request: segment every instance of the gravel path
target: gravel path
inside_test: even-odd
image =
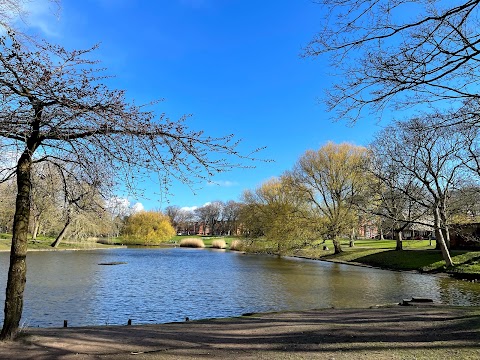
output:
[[[366,309],[328,309],[297,312],[258,314],[247,317],[140,326],[120,326],[56,329],[26,329],[18,341],[0,343],[0,359],[56,359],[60,360],[81,359],[204,359],[208,358],[257,359],[460,359],[480,359],[480,309],[475,308],[423,307],[404,307],[397,306]]]

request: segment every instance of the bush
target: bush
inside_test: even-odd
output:
[[[204,248],[205,246],[205,245],[202,239],[198,238],[185,238],[180,241],[180,247],[200,248]]]
[[[215,239],[217,240],[213,240],[212,244],[212,248],[222,249],[226,249],[226,244],[225,240],[221,239]]]
[[[243,251],[245,248],[245,244],[240,240],[234,240],[231,242],[230,249],[230,250],[237,251]]]

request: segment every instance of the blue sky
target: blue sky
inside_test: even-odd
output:
[[[111,82],[112,86],[126,90],[128,97],[139,103],[161,98],[165,100],[158,109],[174,119],[186,114],[193,114],[188,123],[194,129],[203,129],[207,135],[220,136],[232,133],[242,141],[240,147],[245,153],[259,147],[267,147],[258,157],[275,160],[271,163],[257,162],[255,169],[235,169],[211,179],[216,185],[203,183],[195,193],[182,184],[175,184],[169,197],[162,196],[158,185],[145,183],[146,198],[130,199],[132,203],[139,200],[147,209],[162,208],[170,204],[185,207],[200,206],[210,201],[239,200],[244,189],[253,189],[266,180],[292,168],[296,160],[308,149],[317,149],[328,141],[341,142],[346,141],[361,145],[368,144],[379,127],[366,119],[350,128],[345,122],[332,123],[330,116],[319,101],[331,80],[327,63],[319,59],[304,59],[300,57],[302,49],[320,27],[321,8],[310,0],[261,1],[243,0],[82,0],[62,0],[60,12],[54,13],[55,8],[45,0],[34,0],[30,5],[31,14],[27,25],[49,40],[71,49],[89,47],[97,43],[102,44],[95,55],[115,78]]]

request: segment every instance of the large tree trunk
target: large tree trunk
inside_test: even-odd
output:
[[[398,251],[403,250],[403,245],[402,230],[396,229],[393,231],[395,232],[396,246],[396,250]]]
[[[444,237],[442,229],[442,225],[441,220],[440,211],[438,207],[437,206],[434,210],[435,231],[436,235],[437,246],[439,246],[442,252],[443,259],[445,260],[447,268],[448,267],[450,267],[454,265],[452,260],[446,243]]]
[[[443,198],[443,203],[441,207],[439,208],[441,224],[442,224],[442,228],[443,236],[447,249],[450,249],[450,237],[449,230],[447,222],[447,217],[445,205],[445,201]]]
[[[50,246],[55,248],[59,247],[58,246],[65,236],[66,232],[70,226],[72,218],[72,213],[71,204],[66,205],[68,206],[66,216],[66,220],[65,224],[63,228],[55,240]]]
[[[342,248],[341,247],[340,241],[338,237],[339,236],[334,236],[333,240],[334,250],[334,254],[339,254],[343,252]]]
[[[36,219],[33,226],[32,239],[32,240],[36,240],[39,230],[40,226],[40,222],[38,218],[37,221]]]
[[[8,275],[4,312],[4,321],[2,330],[0,336],[0,340],[12,339],[18,331],[23,309],[23,297],[26,281],[26,266],[27,244],[28,230],[30,210],[31,172],[32,161],[29,153],[25,151],[19,159],[16,172],[17,178],[17,187],[18,191],[16,201],[16,209],[14,218],[9,270]]]
[[[56,248],[57,248],[61,241],[64,239],[66,232],[68,229],[71,222],[69,217],[63,228],[55,240],[50,246]]]
[[[349,247],[354,247],[355,237],[355,230],[353,227],[351,233],[350,238]]]

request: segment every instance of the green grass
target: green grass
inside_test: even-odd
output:
[[[451,251],[451,256],[455,266],[447,270],[440,250],[434,250],[434,242],[431,247],[428,240],[417,240],[403,241],[403,251],[395,251],[396,242],[392,240],[364,240],[356,242],[353,248],[348,247],[348,242],[342,243],[344,252],[334,256],[333,252],[321,254],[317,258],[329,260],[352,262],[360,263],[377,267],[398,270],[417,270],[423,272],[444,272],[458,274],[478,274],[480,278],[480,252],[476,251]]]
[[[442,261],[442,255],[440,251],[428,250],[404,250],[402,251],[390,250],[383,251],[370,254],[361,255],[353,260],[353,261],[374,266],[385,268],[403,270],[418,270],[425,271],[428,267],[431,271],[439,269],[437,267],[432,265]]]
[[[94,249],[108,248],[115,247],[115,245],[107,245],[98,243],[94,241],[81,241],[77,242],[69,241],[62,241],[56,249],[66,250],[79,249],[89,249],[96,248]],[[54,249],[49,245],[56,239],[52,237],[40,236],[34,241],[29,237],[28,240],[28,250],[50,250]],[[9,251],[11,247],[11,234],[0,234],[0,251]]]
[[[455,267],[447,269],[440,250],[435,250],[435,241],[430,245],[430,240],[403,240],[403,251],[395,251],[396,240],[357,240],[354,247],[349,247],[349,240],[344,238],[341,242],[343,252],[339,254],[334,254],[332,241],[314,241],[310,246],[299,249],[290,250],[286,255],[291,255],[314,259],[342,262],[358,263],[393,270],[414,270],[431,273],[438,272],[446,272],[460,277],[465,274],[465,278],[480,278],[480,251],[450,251]],[[268,242],[263,239],[258,239],[246,251],[265,253],[268,248]],[[328,247],[328,250],[324,250],[324,246]]]

